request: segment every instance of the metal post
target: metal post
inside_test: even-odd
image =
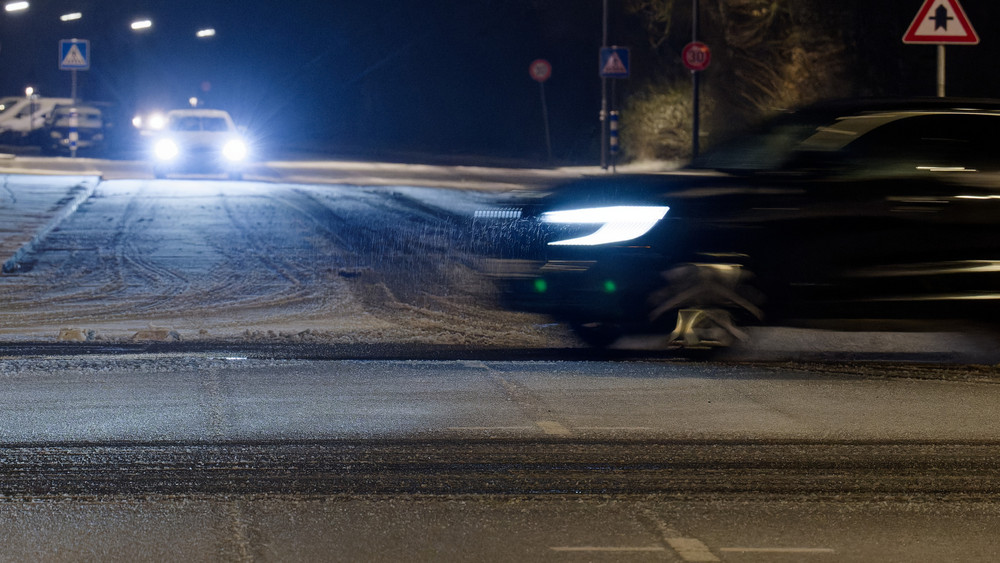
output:
[[[74,106],[69,113],[69,127],[68,140],[71,158],[76,158],[77,154],[79,135],[78,131],[79,123],[79,115],[78,108]]]
[[[698,157],[699,151],[699,143],[700,113],[699,92],[700,88],[699,81],[699,72],[692,69],[692,114],[692,158]],[[699,21],[699,0],[693,0],[692,11],[692,42],[698,41]]]
[[[78,103],[77,102],[77,70],[72,68],[71,73],[71,98],[74,104]]]
[[[539,82],[544,126],[545,137],[548,160],[551,164],[553,158],[550,133],[549,120],[545,95],[544,82]]]
[[[612,172],[616,171],[617,156],[619,151],[619,112],[613,109],[610,113],[610,149],[612,165]]]
[[[607,79],[602,76],[601,81],[601,91],[602,97],[601,108],[599,117],[601,130],[601,168],[606,170],[608,166],[607,161],[608,142],[606,121],[608,113],[607,86]],[[603,0],[602,33],[602,50],[607,47],[608,35],[608,0]]]
[[[945,45],[940,43],[937,47],[937,97],[945,97],[945,78],[946,74],[945,69]]]

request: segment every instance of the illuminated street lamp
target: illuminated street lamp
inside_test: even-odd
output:
[[[22,11],[28,9],[30,3],[26,1],[17,1],[5,4],[5,11],[10,12]]]
[[[215,37],[216,33],[215,29],[211,28],[201,29],[196,32],[196,37],[202,38]]]
[[[82,18],[82,13],[78,12],[70,13],[60,16],[60,21],[66,22],[78,20]]]
[[[151,20],[145,19],[147,20],[139,20],[132,22],[130,27],[134,31],[139,31],[151,28],[152,24]]]

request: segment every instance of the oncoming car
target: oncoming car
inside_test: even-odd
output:
[[[208,109],[178,109],[166,113],[166,125],[153,141],[154,175],[158,178],[164,178],[170,173],[224,173],[233,179],[241,179],[248,156],[248,146],[228,113],[222,110]]]
[[[1000,101],[936,99],[928,100],[830,102],[782,115],[758,132],[707,153],[685,169],[667,174],[600,176],[559,186],[540,199],[481,222],[481,234],[494,242],[490,271],[497,278],[505,304],[512,309],[544,313],[571,326],[582,339],[594,345],[608,345],[624,334],[643,332],[664,335],[669,346],[706,347],[726,345],[745,335],[744,324],[842,328],[933,325],[946,321],[995,323],[1000,313],[1000,220]]]

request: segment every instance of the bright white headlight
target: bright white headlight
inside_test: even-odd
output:
[[[154,130],[161,130],[165,128],[166,124],[166,117],[162,114],[157,113],[153,113],[148,116],[146,123],[148,128]]]
[[[235,162],[244,160],[247,156],[248,151],[245,143],[241,140],[237,139],[227,141],[222,151],[225,158],[230,161]]]
[[[167,161],[172,160],[178,156],[179,152],[179,146],[171,139],[161,139],[154,144],[154,153],[157,159],[163,161]]]
[[[597,231],[589,235],[571,239],[549,242],[548,245],[598,245],[631,240],[639,237],[648,232],[658,221],[664,217],[670,208],[666,206],[608,206],[610,207],[587,208],[543,213],[541,217],[542,222],[558,224],[587,224],[600,225]]]

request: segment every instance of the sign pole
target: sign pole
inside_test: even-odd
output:
[[[946,64],[945,59],[945,45],[940,43],[937,47],[937,97],[945,97]]]
[[[699,78],[700,71],[692,70],[693,88],[693,98],[692,109],[693,113],[692,130],[692,158],[698,157],[699,152],[699,141],[700,115],[699,92],[700,89]],[[693,0],[692,13],[692,43],[697,42],[698,38],[699,24],[699,0]]]
[[[539,81],[541,98],[542,109],[545,137],[548,161],[551,163],[553,159],[551,140],[550,134],[549,119],[545,94],[544,82]]]
[[[607,162],[608,150],[608,134],[606,122],[608,106],[607,95],[607,79],[602,73],[601,80],[601,93],[602,97],[601,106],[599,117],[601,132],[601,158],[600,165],[603,170],[607,170],[608,166]],[[608,34],[608,0],[603,0],[602,35],[602,50],[607,48]]]
[[[548,161],[550,162],[553,160],[547,104],[545,94],[544,84],[551,76],[552,68],[550,63],[544,59],[537,59],[529,65],[529,73],[531,77],[539,83],[546,145]]]

